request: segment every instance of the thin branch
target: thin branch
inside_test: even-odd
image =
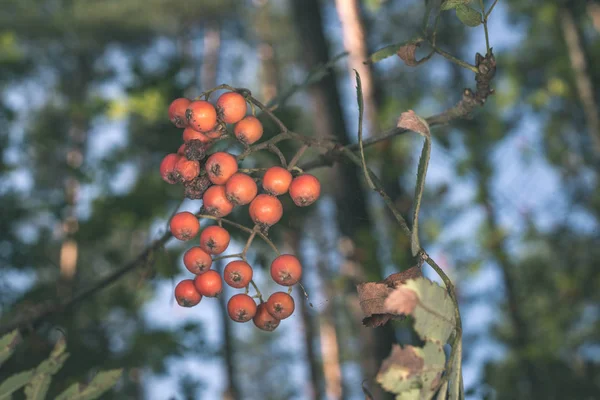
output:
[[[0,326],[0,336],[15,329],[23,330],[27,328],[32,329],[43,320],[54,314],[66,311],[80,301],[91,296],[115,282],[123,276],[141,266],[147,265],[153,254],[162,247],[172,236],[171,231],[166,231],[162,236],[154,241],[133,260],[102,278],[87,288],[83,290],[64,301],[57,300],[48,302],[42,305],[29,314],[25,312],[6,324]]]
[[[293,157],[289,164],[287,168],[289,171],[293,170],[296,165],[304,153],[308,148],[308,145],[304,144],[306,145],[302,145]]]

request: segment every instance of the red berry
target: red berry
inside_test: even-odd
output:
[[[249,209],[250,217],[255,223],[265,227],[271,226],[277,223],[281,218],[283,214],[283,207],[280,201],[276,197],[264,194],[259,194],[251,203]]]
[[[206,101],[198,100],[190,103],[185,111],[185,115],[189,126],[194,129],[200,132],[207,132],[213,129],[217,122],[217,116],[216,111],[213,105]]]
[[[202,296],[209,297],[215,297],[221,293],[223,289],[222,279],[218,272],[213,270],[208,270],[206,272],[196,276],[194,280],[194,284],[196,289]]]
[[[209,270],[212,264],[212,259],[210,255],[201,248],[197,246],[194,246],[187,250],[184,255],[183,259],[185,267],[192,273],[198,275]]]
[[[231,262],[227,264],[223,272],[224,279],[226,283],[230,286],[234,288],[243,288],[247,286],[252,279],[253,275],[253,269],[247,262],[239,260]]]
[[[193,237],[197,235],[200,229],[200,224],[196,216],[189,212],[181,212],[174,215],[170,222],[170,230],[174,237],[180,240],[185,241],[192,239]]]
[[[253,323],[254,321],[255,326],[262,330],[267,331],[272,331],[276,329],[279,325],[280,321],[271,315],[268,311],[265,303],[261,303],[257,308],[256,314],[253,318]]]
[[[217,139],[226,134],[227,133],[226,129],[226,125],[218,123],[214,128],[204,134],[208,137],[208,138],[212,140]]]
[[[213,216],[218,217],[223,217],[229,214],[233,209],[234,205],[227,198],[224,186],[219,185],[215,185],[208,188],[204,193],[202,197],[203,199],[203,206],[207,213]]]
[[[256,314],[257,310],[256,304],[252,298],[246,294],[241,294],[241,293],[232,296],[228,302],[227,307],[228,314],[233,321],[240,322],[246,322],[253,318]]]
[[[302,207],[311,205],[319,198],[321,189],[319,180],[311,174],[303,174],[293,179],[289,189],[289,194],[296,205]]]
[[[178,304],[183,307],[192,307],[196,305],[201,301],[202,297],[195,288],[194,281],[190,279],[180,281],[175,288],[175,297]]]
[[[283,286],[291,286],[297,283],[300,279],[302,275],[302,267],[297,257],[287,254],[278,256],[272,263],[270,272],[272,279],[277,283]]]
[[[260,121],[256,117],[252,116],[247,116],[237,123],[234,128],[234,133],[237,139],[241,142],[246,145],[250,145],[256,142],[262,137],[263,133],[263,127]]]
[[[293,298],[290,294],[283,292],[276,292],[271,295],[265,304],[268,312],[274,317],[280,320],[285,319],[292,315],[295,309],[295,303]]]
[[[231,154],[224,152],[217,152],[209,156],[206,161],[205,168],[208,174],[209,179],[216,185],[224,185],[230,177],[236,173],[238,169],[238,163],[236,158]]]
[[[277,166],[267,169],[263,177],[263,181],[262,185],[266,192],[272,195],[277,196],[285,194],[288,190],[292,181],[292,175],[289,171],[284,168]]]
[[[179,160],[181,156],[177,154],[173,153],[164,157],[161,163],[160,168],[160,172],[163,180],[170,184],[174,184],[178,182],[178,176],[175,170],[176,165]]]
[[[184,128],[187,124],[186,114],[186,110],[190,104],[190,100],[186,98],[180,98],[173,100],[169,107],[168,112],[169,118],[174,125],[179,128]]]
[[[256,182],[249,175],[238,172],[231,176],[227,181],[225,185],[225,190],[228,200],[235,205],[244,205],[250,203],[256,196],[258,192],[258,188]]]
[[[188,142],[192,140],[199,140],[204,143],[207,143],[211,141],[209,137],[204,134],[197,131],[189,127],[183,131],[183,140],[184,142]]]
[[[217,255],[223,253],[227,248],[230,242],[230,235],[227,230],[219,226],[215,225],[211,225],[203,230],[200,235],[200,247],[205,251],[210,254]]]
[[[199,175],[200,171],[200,165],[198,161],[189,160],[185,157],[181,157],[178,161],[175,168],[177,172],[183,181],[191,181]]]
[[[217,111],[220,117],[225,123],[232,124],[236,123],[243,119],[247,111],[247,105],[243,96],[235,92],[228,92],[221,95],[217,101],[216,104]]]

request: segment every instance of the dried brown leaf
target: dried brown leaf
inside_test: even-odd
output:
[[[397,288],[390,294],[388,296],[384,303],[385,310],[389,313],[399,315],[399,314],[410,315],[415,308],[418,302],[418,297],[416,293],[412,290],[408,288],[401,285]]]
[[[418,66],[421,61],[416,59],[416,51],[420,44],[424,40],[420,38],[409,42],[403,46],[398,49],[397,54],[402,61],[408,66]]]
[[[408,110],[410,111],[403,112],[400,117],[397,126],[400,128],[407,129],[428,137],[430,136],[430,130],[427,122],[417,115],[413,110]]]
[[[399,285],[407,280],[422,276],[421,270],[417,265],[401,272],[392,274],[384,280],[380,282],[368,282],[357,285],[357,289],[360,305],[364,315],[363,324],[368,327],[376,327],[385,325],[391,319],[405,318],[403,315],[399,315],[391,314],[386,311],[385,302],[388,297],[394,290]]]

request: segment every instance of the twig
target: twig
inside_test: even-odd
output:
[[[308,145],[304,144],[299,149],[293,157],[289,164],[287,168],[289,171],[293,170],[296,165],[304,153],[308,148]]]
[[[163,247],[164,245],[172,236],[171,232],[167,231],[159,238],[154,241],[133,260],[102,278],[87,288],[83,290],[64,301],[51,301],[43,305],[31,313],[24,313],[16,318],[0,327],[0,335],[4,334],[13,330],[18,329],[22,330],[28,327],[34,327],[45,318],[57,313],[64,312],[82,300],[109,286],[123,276],[141,266],[146,265],[148,260],[154,252]]]

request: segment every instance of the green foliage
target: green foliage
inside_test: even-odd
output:
[[[115,385],[120,378],[122,373],[122,369],[116,369],[100,372],[98,373],[89,384],[76,383],[72,385],[56,398],[56,400],[92,400],[97,398]]]
[[[406,346],[403,348],[397,345],[393,347],[391,355],[386,360],[377,376],[377,382],[381,384],[383,388],[390,392],[398,395],[396,399],[406,400],[411,399],[431,399],[437,390],[439,385],[439,378],[444,370],[445,357],[442,347],[432,342],[426,342],[422,348],[411,346]]]
[[[436,283],[424,278],[420,278],[407,281],[404,287],[415,292],[419,301],[417,302],[412,314],[415,320],[414,326],[415,330],[423,340],[428,340],[443,344],[447,342],[451,334],[455,328],[456,323],[454,313],[455,307],[446,290]]]
[[[447,291],[435,283],[425,278],[419,278],[406,281],[391,293],[385,301],[385,308],[390,313],[411,315],[414,319],[414,328],[419,336],[425,343],[423,347],[407,346],[403,348],[399,346],[393,347],[392,352],[382,365],[376,380],[388,391],[398,395],[397,399],[429,399],[433,397],[440,387],[442,373],[451,374],[456,371],[459,377],[460,369],[454,371],[455,364],[446,369],[446,357],[444,351],[444,346],[456,328],[455,311],[454,304],[448,295]],[[453,342],[451,346],[460,346],[460,339],[457,344]]]
[[[51,382],[51,376],[56,373],[61,369],[69,354],[65,353],[66,347],[66,342],[64,339],[60,339],[55,346],[48,359],[42,362],[35,370],[35,374],[34,376],[25,388],[25,393],[28,400],[43,400],[45,397]]]
[[[48,359],[39,364],[36,368],[12,375],[0,384],[0,400],[10,399],[13,393],[24,387],[27,400],[44,400],[53,376],[61,369],[69,354],[65,352],[66,348],[66,341],[62,338],[56,344]],[[62,400],[92,400],[97,398],[114,386],[121,377],[122,368],[98,373],[89,384],[82,384],[76,383],[72,385],[56,398]],[[0,338],[0,347],[4,353],[10,355],[5,349],[13,347],[10,351],[14,351],[14,344],[19,335],[17,330]]]
[[[448,10],[455,9],[460,6],[465,5],[471,2],[473,0],[446,0],[442,3],[441,8],[441,10]]]
[[[14,331],[10,333],[3,336],[0,340],[0,367],[4,361],[5,361],[13,354],[15,350],[17,345],[22,341],[20,333],[16,329]]]
[[[481,13],[478,11],[466,5],[460,5],[456,7],[456,14],[460,21],[464,24],[470,27],[475,27],[479,26],[483,22]]]

